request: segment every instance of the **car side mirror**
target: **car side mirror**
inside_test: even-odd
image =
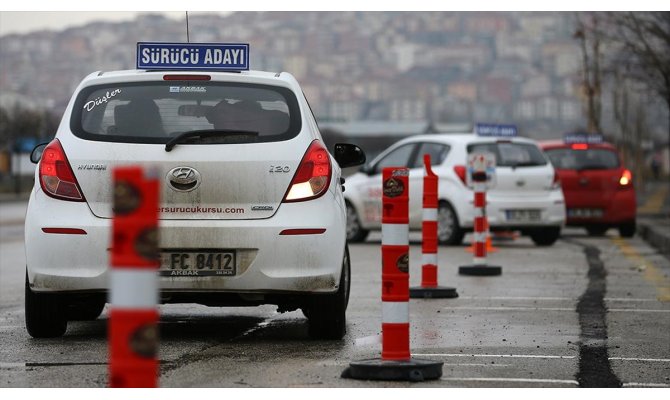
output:
[[[34,147],[30,155],[30,161],[35,164],[37,164],[40,160],[42,156],[44,150],[48,143],[41,143]]]
[[[361,148],[357,146],[352,144],[342,143],[337,143],[334,148],[334,152],[333,156],[341,168],[345,168],[350,167],[357,166],[365,163],[366,159],[365,154]]]

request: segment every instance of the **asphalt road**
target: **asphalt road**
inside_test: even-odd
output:
[[[458,266],[470,263],[472,255],[463,246],[439,248],[439,284],[456,288],[460,296],[456,299],[410,300],[411,344],[412,357],[445,362],[441,380],[412,383],[342,379],[340,375],[352,361],[380,357],[381,299],[380,234],[373,234],[367,242],[350,246],[352,265],[352,290],[348,313],[348,333],[342,342],[313,341],[307,337],[307,323],[301,312],[278,314],[273,306],[250,308],[212,308],[196,305],[161,305],[160,335],[161,387],[316,387],[430,387],[670,387],[670,262],[638,238],[621,240],[614,229],[602,238],[588,238],[582,230],[567,229],[563,238],[552,247],[538,248],[527,238],[493,243],[500,249],[489,257],[490,262],[503,267],[502,277],[470,277],[457,275]],[[24,329],[23,286],[25,260],[22,221],[25,203],[0,203],[0,387],[105,387],[107,383],[106,309],[98,320],[90,322],[70,322],[64,338],[33,340]],[[410,277],[412,286],[420,284],[420,235],[411,234]]]

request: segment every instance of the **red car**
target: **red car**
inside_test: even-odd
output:
[[[600,140],[568,140],[566,135],[566,140],[540,142],[540,146],[545,152],[554,166],[562,186],[566,207],[566,225],[584,227],[590,235],[602,235],[610,228],[618,228],[621,237],[632,237],[636,229],[636,198],[631,171],[625,168],[615,147]]]

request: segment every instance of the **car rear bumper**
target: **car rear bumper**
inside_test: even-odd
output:
[[[282,204],[272,218],[252,220],[160,220],[160,246],[163,251],[191,249],[235,249],[238,260],[238,270],[236,276],[196,276],[160,277],[160,290],[165,292],[297,293],[329,293],[338,290],[345,242],[345,218],[342,203],[330,192],[320,198],[308,202]],[[32,192],[25,225],[27,269],[31,287],[37,291],[103,291],[108,287],[112,219],[96,218],[86,204],[52,199],[38,189]],[[75,228],[83,230],[87,234],[51,234],[41,231],[45,227]],[[322,234],[280,235],[285,229],[326,229]]]
[[[625,190],[620,190],[615,192],[605,200],[595,201],[593,199],[567,195],[566,198],[566,208],[568,211],[566,218],[566,224],[570,226],[588,226],[592,225],[611,226],[635,221],[636,217],[636,195],[633,188]],[[572,216],[570,210],[574,209],[583,210],[598,210],[603,214],[599,216],[578,217]]]
[[[520,195],[507,197],[503,196],[488,197],[487,202],[486,213],[489,225],[491,229],[521,229],[543,227],[560,227],[565,224],[566,216],[565,205],[561,190],[551,192],[541,196],[524,196]],[[509,210],[533,210],[539,214],[539,218],[535,219],[512,219]],[[474,207],[471,205],[466,211],[462,226],[467,229],[472,229],[474,221]]]

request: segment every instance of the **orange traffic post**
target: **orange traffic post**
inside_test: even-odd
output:
[[[114,218],[112,224],[112,246],[109,295],[111,306],[108,330],[109,344],[109,386],[113,388],[150,388],[158,386],[158,304],[158,271],[159,263],[158,240],[158,193],[159,185],[157,177],[145,177],[142,169],[138,167],[123,167],[114,169]]]
[[[489,228],[488,220],[486,218],[485,222],[486,242],[486,252],[488,253],[497,252],[498,248],[494,247],[492,244],[492,235]],[[470,253],[474,253],[475,249],[475,241],[473,240],[468,248],[466,248],[466,251]]]
[[[418,381],[438,379],[442,376],[442,362],[415,359],[411,357],[410,348],[409,299],[409,169],[399,167],[388,167],[383,169],[382,200],[382,285],[381,289],[382,311],[382,350],[381,359],[371,359],[354,362],[343,372],[342,377],[367,380],[391,380]]]
[[[466,275],[489,276],[500,275],[503,267],[487,265],[487,252],[486,246],[487,226],[486,207],[487,171],[483,168],[472,168],[475,170],[470,171],[474,192],[474,207],[475,213],[473,238],[475,249],[472,265],[462,266],[459,267],[459,274]],[[478,165],[483,167],[484,163],[483,156]]]
[[[425,174],[423,180],[423,210],[422,233],[422,273],[421,286],[410,288],[410,298],[457,298],[458,294],[455,288],[449,287],[438,286],[438,239],[437,235],[438,223],[437,219],[438,213],[438,177],[433,171],[431,167],[430,154],[424,154]]]

